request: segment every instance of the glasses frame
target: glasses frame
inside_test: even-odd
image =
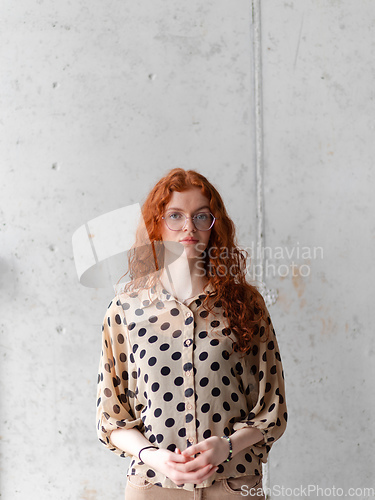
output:
[[[162,216],[162,220],[163,218],[169,230],[174,231],[181,231],[185,229],[188,220],[191,219],[193,220],[193,223],[196,230],[201,231],[209,231],[213,226],[216,220],[215,216],[210,212],[200,212],[192,217],[188,217],[182,212],[175,211],[170,213],[180,213],[184,215],[185,217],[185,222],[182,228],[180,229],[171,229],[169,226],[167,222],[166,217]],[[209,214],[212,216],[213,220],[211,226],[207,229],[198,229],[195,222],[195,218],[202,213],[207,215]]]

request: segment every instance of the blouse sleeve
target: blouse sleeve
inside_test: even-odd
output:
[[[113,445],[110,439],[111,432],[116,429],[128,429],[136,427],[141,431],[143,423],[137,408],[136,369],[130,347],[124,311],[119,300],[115,298],[109,305],[102,326],[102,349],[99,367],[97,393],[97,434],[100,441],[110,450],[122,457],[127,457],[131,455]]]
[[[284,373],[276,336],[268,310],[264,304],[265,315],[253,337],[252,347],[246,353],[244,360],[244,368],[246,385],[245,392],[248,405],[248,413],[245,419],[235,423],[233,429],[238,430],[247,426],[256,427],[263,435],[263,439],[251,446],[249,450],[263,462],[267,462],[268,454],[274,442],[281,437],[287,426],[287,411],[285,395]],[[265,327],[269,323],[269,333],[267,337]]]

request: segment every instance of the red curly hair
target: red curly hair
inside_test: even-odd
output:
[[[268,332],[269,323],[263,298],[255,286],[246,282],[246,263],[248,252],[240,249],[237,245],[234,225],[227,212],[221,196],[213,185],[201,174],[193,170],[185,170],[181,168],[174,168],[158,181],[148,195],[142,207],[143,224],[138,225],[135,244],[128,256],[128,266],[131,282],[126,284],[125,290],[154,286],[154,281],[149,275],[163,268],[164,248],[160,230],[163,213],[174,191],[181,192],[196,187],[201,189],[202,194],[208,198],[211,212],[217,220],[212,228],[208,245],[205,252],[204,265],[208,282],[216,291],[215,304],[221,303],[229,328],[238,340],[232,344],[232,351],[248,352],[251,347],[251,338],[260,330],[260,336]],[[201,305],[210,312],[214,307],[208,294]],[[224,268],[231,271],[224,274],[219,270]],[[262,318],[267,320],[262,322],[263,326],[259,327]]]

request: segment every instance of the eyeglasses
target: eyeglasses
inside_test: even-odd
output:
[[[176,231],[183,230],[186,225],[188,217],[186,217],[184,213],[180,212],[172,212],[162,217],[165,221],[167,226],[170,230]],[[191,218],[193,221],[194,225],[197,230],[206,231],[210,230],[214,224],[216,219],[211,213],[202,212],[195,215]]]

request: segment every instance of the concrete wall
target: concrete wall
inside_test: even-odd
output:
[[[156,180],[172,167],[194,168],[206,175],[218,187],[238,228],[239,243],[248,248],[255,243],[256,219],[252,26],[251,1],[98,1],[55,2],[2,0],[1,7],[0,63],[2,72],[0,133],[1,163],[0,239],[1,303],[1,497],[5,499],[123,499],[127,462],[111,454],[97,441],[95,429],[96,374],[100,352],[100,324],[113,291],[83,288],[77,281],[71,246],[72,233],[84,222],[128,204],[142,201]],[[373,486],[371,473],[374,469],[372,416],[374,408],[372,381],[374,377],[373,309],[374,273],[371,258],[374,229],[373,115],[374,39],[375,8],[372,0],[262,1],[262,32],[265,176],[265,242],[269,251],[267,285],[279,290],[279,298],[271,309],[283,359],[290,417],[287,432],[271,451],[270,485],[286,488],[312,485],[343,488]],[[273,492],[273,497],[290,498],[290,494]],[[324,254],[307,255],[319,246]]]

